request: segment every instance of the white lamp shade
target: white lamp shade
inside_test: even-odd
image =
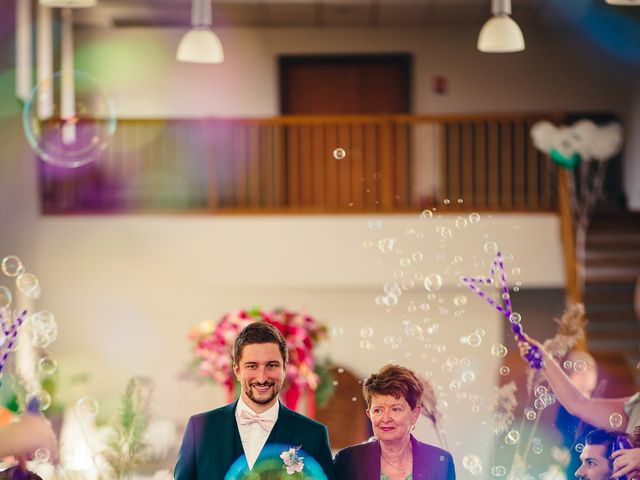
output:
[[[640,6],[640,0],[604,0],[609,4],[613,5],[626,6]]]
[[[97,0],[39,0],[39,4],[43,6],[54,8],[83,8],[92,7],[97,4]]]
[[[220,41],[217,35],[210,29],[201,27],[192,29],[183,36],[179,44],[177,52],[177,60],[185,62],[204,63],[221,63],[224,59],[224,52]]]
[[[500,53],[517,52],[525,49],[525,44],[522,32],[516,22],[507,15],[499,15],[491,18],[483,25],[478,38],[477,47],[481,52]]]

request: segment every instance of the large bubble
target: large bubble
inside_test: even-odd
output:
[[[99,83],[86,73],[75,71],[70,74],[57,73],[38,84],[23,109],[23,125],[28,142],[42,160],[60,167],[75,168],[95,161],[109,143],[115,131],[116,125],[116,115],[113,103]],[[63,85],[70,85],[63,90],[73,92],[68,97],[61,95]]]

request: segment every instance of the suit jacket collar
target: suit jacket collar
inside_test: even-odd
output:
[[[412,446],[412,455],[413,459],[412,476],[413,480],[432,480],[434,473],[434,461],[433,456],[426,445],[422,444],[411,434],[410,439]],[[381,474],[381,447],[379,439],[370,443],[370,447],[366,451],[366,457],[363,463],[367,470],[365,474],[362,478],[371,479],[379,479]]]

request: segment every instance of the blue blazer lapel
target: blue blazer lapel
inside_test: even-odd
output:
[[[362,467],[363,469],[363,474],[361,478],[366,480],[371,479],[379,480],[381,473],[381,448],[379,439],[368,443]]]
[[[283,444],[287,446],[297,446],[292,444],[296,429],[297,424],[294,412],[286,407],[279,401],[279,407],[278,418],[265,444]]]
[[[225,409],[222,418],[218,424],[209,427],[209,431],[215,432],[216,441],[219,460],[219,464],[224,475],[237,458],[234,458],[234,439],[236,435],[239,436],[239,434],[235,417],[237,401],[223,408]]]

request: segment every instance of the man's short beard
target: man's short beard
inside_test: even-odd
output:
[[[260,405],[264,405],[270,403],[273,399],[277,397],[279,393],[279,389],[277,389],[275,384],[271,385],[273,389],[272,391],[272,395],[265,399],[259,399],[254,397],[252,390],[252,386],[250,385],[246,393],[248,398],[256,404]]]

